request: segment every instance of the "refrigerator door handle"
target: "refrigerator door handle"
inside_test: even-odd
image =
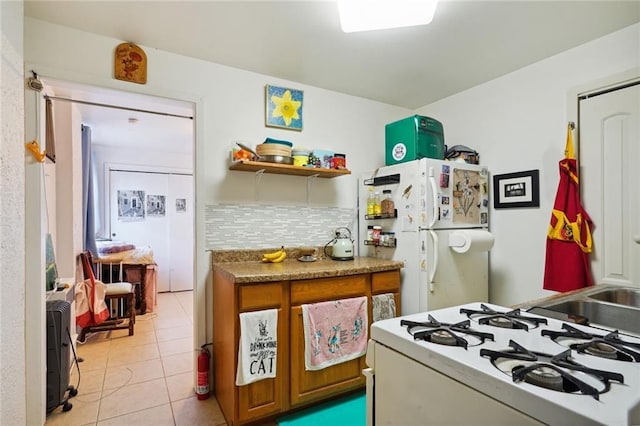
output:
[[[432,228],[436,222],[438,218],[438,188],[435,176],[434,168],[430,166],[429,171],[429,181],[431,185],[432,191],[432,200],[431,207],[432,205],[431,217],[427,228]]]
[[[437,272],[438,264],[438,252],[439,242],[438,238],[437,233],[432,230],[428,230],[433,242],[434,251],[433,249],[433,263],[431,268],[431,273],[429,279],[429,288],[430,292],[434,292],[434,280]]]

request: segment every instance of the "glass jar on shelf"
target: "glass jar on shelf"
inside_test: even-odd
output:
[[[383,190],[383,198],[381,202],[381,214],[385,216],[394,216],[395,212],[395,207],[394,202],[391,196],[391,190]]]
[[[369,193],[367,199],[367,215],[369,216],[373,216],[375,211],[374,204],[375,204],[373,188],[369,188]]]
[[[379,216],[381,213],[381,206],[380,193],[376,191],[374,194],[374,215]]]
[[[369,225],[367,231],[367,241],[373,241],[374,232],[373,230],[373,226],[371,225]]]
[[[373,226],[373,243],[376,245],[380,244],[381,232],[381,226],[379,226],[375,225],[377,226]]]

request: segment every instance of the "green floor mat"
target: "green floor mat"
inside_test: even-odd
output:
[[[365,392],[363,391],[348,396],[314,406],[293,414],[287,415],[277,419],[278,426],[312,426],[325,425],[348,426],[365,426],[366,422],[366,412]]]

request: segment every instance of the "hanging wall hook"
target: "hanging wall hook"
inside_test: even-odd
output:
[[[569,121],[568,124],[572,131],[573,130],[575,129],[575,122],[571,121]]]

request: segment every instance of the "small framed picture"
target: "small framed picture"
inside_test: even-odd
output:
[[[176,198],[176,212],[178,213],[182,213],[186,212],[186,199],[182,198]]]
[[[510,208],[533,207],[539,207],[539,170],[530,170],[528,171],[497,175],[493,175],[494,197],[494,208]]]
[[[274,127],[300,131],[303,129],[303,91],[299,90],[279,87],[270,85],[266,85],[265,96],[266,105],[265,110],[266,111],[265,124],[268,127]]]

